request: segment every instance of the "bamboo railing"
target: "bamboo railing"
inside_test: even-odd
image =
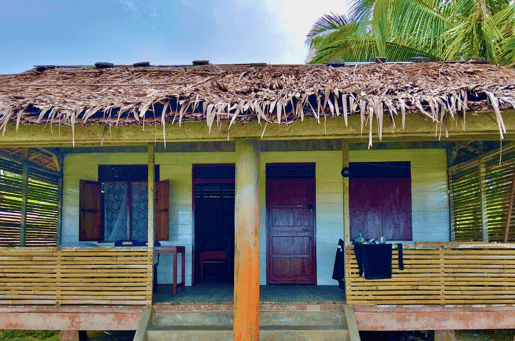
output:
[[[123,248],[107,247],[73,248],[48,247],[44,248],[18,248],[0,248],[0,305],[150,305],[152,296],[152,281],[153,257],[146,247]]]
[[[346,295],[348,304],[363,304],[386,305],[404,304],[415,305],[480,304],[515,304],[515,244],[496,244],[480,243],[474,244],[452,243],[428,243],[403,246],[404,270],[399,270],[397,259],[397,250],[393,250],[392,271],[392,279],[368,280],[358,275],[358,267],[352,247],[346,249],[345,255],[347,267],[346,272]]]

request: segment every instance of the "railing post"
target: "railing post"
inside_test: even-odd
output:
[[[259,340],[259,255],[260,200],[259,187],[259,176],[260,156],[259,141],[252,139],[242,139],[236,141],[236,151],[235,202],[235,251],[234,292],[234,340]]]
[[[445,251],[442,245],[440,245],[439,248],[439,258],[440,272],[439,276],[440,280],[440,305],[445,305],[445,281],[444,277],[445,269],[445,254],[444,256]]]
[[[62,280],[61,271],[62,264],[61,253],[61,248],[57,249],[57,261],[56,282],[57,286],[56,295],[56,306],[60,306],[61,304],[61,284]]]

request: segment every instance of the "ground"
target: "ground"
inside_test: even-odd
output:
[[[515,336],[515,330],[459,330],[455,332],[456,341],[513,341]],[[433,332],[423,332],[415,331],[413,332],[360,332],[361,340],[364,341],[378,341],[382,340],[387,341],[406,341],[410,340],[415,341],[433,341]]]

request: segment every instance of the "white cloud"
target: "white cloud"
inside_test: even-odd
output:
[[[137,18],[146,16],[153,17],[157,17],[159,12],[158,11],[158,7],[159,1],[153,0],[116,0],[121,4],[124,9],[130,13],[133,17]]]
[[[349,6],[346,1],[330,0],[318,0],[314,3],[302,2],[295,0],[266,0],[266,6],[270,11],[279,13],[280,22],[278,24],[288,37],[288,44],[284,48],[284,52],[282,59],[279,63],[304,63],[309,49],[304,44],[307,34],[317,19],[332,12],[336,14],[342,14],[347,13]]]

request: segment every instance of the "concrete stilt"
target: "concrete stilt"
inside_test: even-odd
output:
[[[435,333],[434,337],[434,341],[456,341],[454,330],[436,330]]]
[[[77,330],[61,330],[60,333],[60,340],[63,341],[80,341],[79,336],[79,331]]]

